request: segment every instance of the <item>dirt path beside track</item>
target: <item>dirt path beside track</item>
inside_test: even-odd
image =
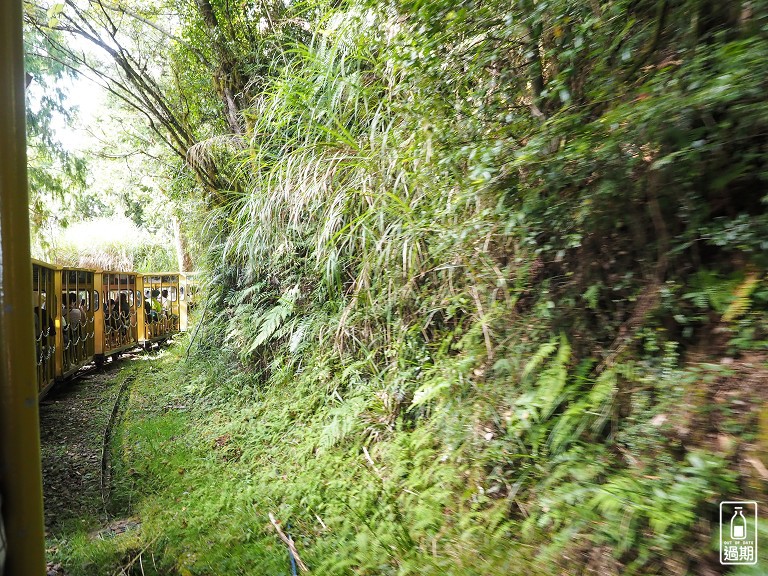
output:
[[[101,463],[104,432],[120,388],[117,377],[121,366],[131,361],[130,356],[115,362],[110,362],[102,369],[96,369],[73,381],[56,387],[40,405],[42,464],[46,535],[55,537],[71,523],[76,522],[87,529],[104,523],[106,519],[101,490]]]

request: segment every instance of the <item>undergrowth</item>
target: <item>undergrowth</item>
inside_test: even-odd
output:
[[[115,516],[140,519],[141,530],[102,540],[76,533],[61,551],[71,575],[117,573],[226,575],[289,574],[289,555],[270,521],[270,513],[294,540],[299,556],[315,574],[575,574],[584,563],[603,573],[697,573],[715,553],[717,501],[745,493],[734,458],[746,445],[682,447],[678,428],[698,417],[712,418],[707,403],[694,400],[701,382],[725,382],[734,369],[708,363],[681,369],[671,346],[660,361],[647,360],[591,381],[565,368],[570,352],[565,336],[552,341],[524,367],[528,385],[513,388],[499,384],[509,378],[508,368],[498,360],[481,379],[468,363],[457,362],[446,368],[455,380],[472,383],[431,397],[429,411],[416,418],[407,410],[395,417],[385,395],[392,384],[382,379],[346,386],[351,373],[329,366],[328,353],[317,351],[312,370],[277,370],[268,382],[238,368],[238,360],[222,352],[196,352],[186,361],[186,341],[150,361],[134,363],[137,375],[114,447],[115,479],[110,508]],[[624,415],[617,414],[626,389],[635,390]],[[445,373],[426,377],[423,386],[441,387]],[[752,427],[751,413],[740,413],[733,420]],[[474,346],[484,348],[481,336]]]

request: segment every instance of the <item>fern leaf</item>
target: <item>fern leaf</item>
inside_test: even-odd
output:
[[[521,376],[523,380],[529,375],[549,356],[557,349],[557,343],[554,338],[540,347],[526,365]]]
[[[750,272],[746,277],[742,283],[738,286],[733,295],[733,299],[723,314],[721,320],[724,322],[730,322],[743,315],[748,309],[750,305],[750,296],[760,282],[756,273]]]

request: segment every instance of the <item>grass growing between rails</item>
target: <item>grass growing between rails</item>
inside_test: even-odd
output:
[[[289,555],[270,520],[270,513],[294,540],[299,557],[314,574],[577,574],[588,568],[607,574],[704,574],[716,563],[717,502],[735,495],[761,496],[763,487],[739,456],[756,446],[736,439],[757,429],[754,411],[743,406],[753,393],[736,388],[734,375],[753,383],[766,370],[765,358],[756,356],[744,366],[704,364],[677,369],[672,350],[658,364],[639,362],[623,370],[637,390],[622,424],[612,422],[618,374],[590,383],[564,367],[570,349],[564,336],[530,360],[526,372],[540,375],[514,388],[499,385],[510,380],[509,368],[498,362],[480,379],[466,358],[443,359],[443,368],[425,383],[439,389],[448,372],[461,384],[447,394],[432,393],[430,410],[414,418],[413,411],[424,402],[413,398],[410,409],[393,415],[392,384],[386,378],[358,381],[359,368],[334,366],[328,350],[319,347],[303,370],[293,370],[289,359],[277,358],[271,377],[265,382],[222,351],[197,351],[185,362],[186,341],[145,362],[135,362],[122,377],[136,376],[113,447],[112,515],[141,522],[140,528],[102,540],[76,528],[58,552],[69,574],[289,575]],[[707,418],[721,434],[690,439],[685,449],[673,442],[679,428]],[[703,381],[726,393],[724,401],[710,402],[696,393]],[[574,430],[613,427],[609,440],[604,430],[590,442],[580,441]],[[554,398],[572,397],[571,408],[554,412],[549,408]]]

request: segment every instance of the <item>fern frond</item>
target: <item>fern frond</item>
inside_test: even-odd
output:
[[[521,375],[521,380],[525,380],[539,365],[557,349],[557,342],[554,338],[541,346],[526,364]]]
[[[730,322],[741,316],[747,311],[751,304],[750,299],[751,295],[759,284],[759,278],[756,273],[750,272],[736,289],[733,295],[733,299],[721,317],[722,322]]]

